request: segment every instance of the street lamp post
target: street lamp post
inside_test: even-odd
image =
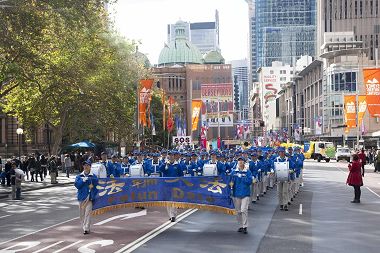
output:
[[[21,143],[22,139],[23,129],[19,128],[16,130],[17,136],[18,134],[19,153],[19,159],[21,159]]]

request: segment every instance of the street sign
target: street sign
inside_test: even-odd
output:
[[[192,140],[191,136],[173,136],[173,144],[191,144]]]

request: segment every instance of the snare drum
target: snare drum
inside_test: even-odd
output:
[[[289,179],[289,164],[286,160],[285,162],[274,162],[275,172],[277,181],[282,182],[288,181]]]
[[[205,164],[203,167],[203,176],[217,176],[218,174],[217,169],[217,165],[215,164]]]
[[[142,164],[137,164],[135,165],[131,165],[129,171],[130,177],[144,177],[144,173],[143,169]]]

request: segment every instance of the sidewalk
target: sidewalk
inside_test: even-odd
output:
[[[75,176],[76,176],[78,172],[72,173],[70,174],[70,178],[67,178],[65,173],[61,172],[60,171],[57,179],[58,183],[59,184],[51,184],[50,181],[51,183],[50,175],[46,175],[48,176],[41,182],[42,181],[34,182],[30,182],[30,177],[29,180],[25,179],[25,182],[22,183],[22,192],[25,192],[54,187],[66,185],[73,184],[75,180]],[[0,199],[10,197],[7,195],[11,194],[11,187],[4,186],[0,185]]]

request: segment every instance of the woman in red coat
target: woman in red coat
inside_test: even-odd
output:
[[[348,166],[349,170],[349,174],[347,180],[347,184],[354,187],[355,195],[354,200],[350,202],[352,203],[360,203],[360,199],[361,191],[360,187],[363,186],[362,174],[361,171],[362,167],[357,154],[353,155],[353,162]]]

